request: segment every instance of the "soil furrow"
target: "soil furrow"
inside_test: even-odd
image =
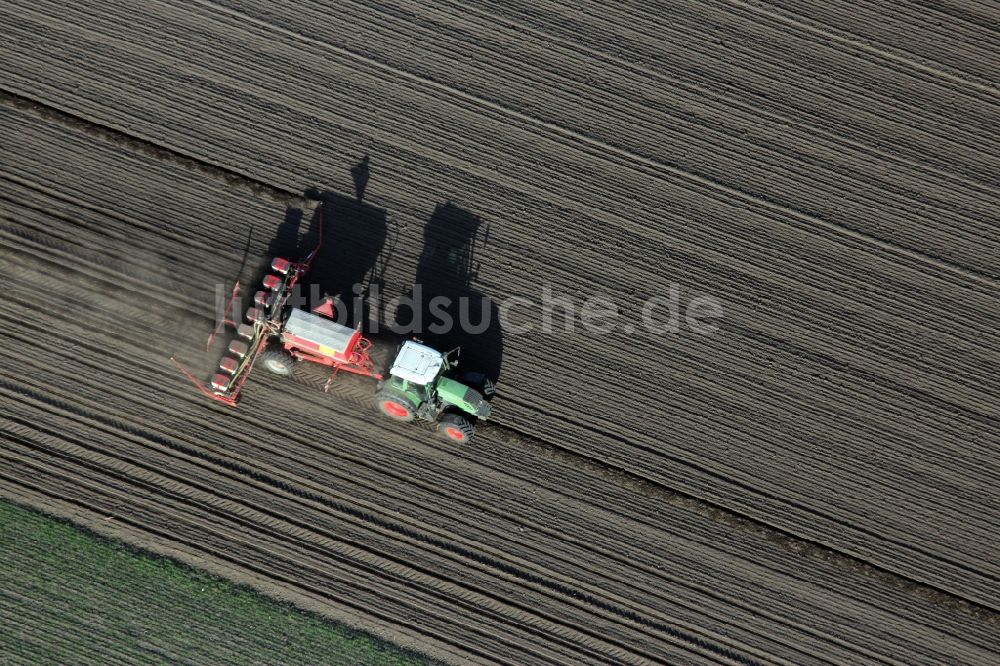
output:
[[[924,25],[920,5],[904,4],[886,25],[864,25],[882,10],[862,0],[835,0],[845,10],[685,0],[667,18],[637,2],[617,5],[546,3],[346,3],[334,17],[317,3],[155,2],[143,8],[60,8],[41,2],[4,8],[7,70],[0,119],[8,138],[0,162],[0,264],[8,296],[0,307],[8,324],[0,405],[11,414],[0,442],[3,493],[92,525],[115,513],[103,530],[234,578],[448,661],[531,663],[710,660],[794,663],[991,663],[997,652],[996,463],[991,444],[1000,433],[995,153],[997,110],[988,45],[971,38],[992,33],[981,7],[950,5]],[[491,363],[500,388],[492,419],[469,446],[445,445],[428,429],[383,423],[369,409],[363,380],[322,393],[323,373],[302,372],[292,382],[257,372],[235,412],[205,402],[167,360],[176,353],[201,377],[217,359],[202,352],[218,300],[237,278],[250,286],[275,253],[291,257],[314,237],[318,195],[329,232],[314,280],[333,286],[335,272],[385,292],[372,314],[418,281],[435,291],[529,301],[485,337],[436,334],[430,344],[464,347],[463,364]],[[704,295],[722,302],[724,315],[711,335],[648,329],[644,307],[677,287],[680,311]],[[610,332],[591,330],[577,306],[593,294],[611,297],[617,318]],[[441,211],[475,220],[477,231],[461,248],[433,236]],[[570,300],[549,329],[543,292]],[[940,55],[925,44],[935,35],[955,47]]]

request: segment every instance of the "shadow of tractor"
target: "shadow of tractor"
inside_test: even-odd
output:
[[[480,217],[451,203],[437,205],[424,229],[424,244],[417,268],[414,286],[401,299],[390,327],[400,334],[415,336],[441,351],[461,347],[460,367],[467,372],[481,372],[496,384],[499,379],[502,362],[503,338],[498,308],[495,303],[472,286],[477,277],[478,263],[475,254],[487,245],[489,234]]]

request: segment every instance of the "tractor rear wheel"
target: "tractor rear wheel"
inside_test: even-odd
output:
[[[443,437],[453,442],[460,443],[465,443],[471,440],[474,433],[474,427],[466,417],[460,414],[445,414],[439,421],[437,425],[437,432]]]
[[[264,367],[272,373],[283,376],[292,376],[295,359],[286,351],[282,349],[270,349],[264,351],[261,355],[260,360]]]
[[[376,394],[376,405],[382,414],[394,420],[402,422],[409,422],[414,420],[416,409],[409,399],[391,392],[384,391]]]

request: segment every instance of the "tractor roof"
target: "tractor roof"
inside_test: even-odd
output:
[[[432,381],[438,374],[444,362],[443,355],[432,348],[414,341],[407,341],[402,346],[390,370],[391,375],[419,385],[424,385]]]

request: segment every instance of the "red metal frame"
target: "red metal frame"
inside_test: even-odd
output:
[[[171,359],[188,379],[207,397],[233,407],[237,405],[240,392],[251,372],[256,359],[272,337],[280,336],[284,325],[283,316],[287,299],[294,287],[309,270],[323,243],[322,206],[319,210],[319,236],[317,246],[300,262],[287,262],[287,269],[284,273],[270,274],[264,280],[278,278],[272,291],[275,295],[269,305],[255,304],[263,315],[250,323],[254,329],[253,335],[248,341],[246,354],[239,360],[237,368],[232,374],[224,390],[216,390],[201,381],[175,359]],[[383,376],[376,371],[370,356],[371,341],[361,336],[359,331],[343,355],[330,356],[316,352],[287,341],[283,343],[284,348],[297,359],[321,364],[334,369],[324,387],[327,391],[340,370],[381,380]],[[241,323],[232,319],[232,310],[241,293],[241,284],[237,281],[222,320],[209,336],[206,347],[208,351],[221,330],[225,327],[237,328]]]

